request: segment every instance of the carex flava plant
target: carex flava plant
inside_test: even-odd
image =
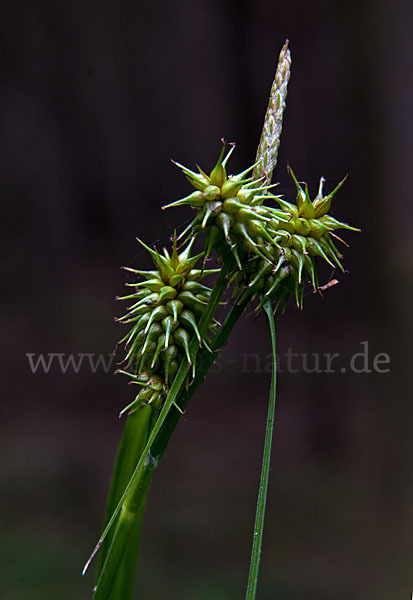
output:
[[[287,202],[276,193],[276,185],[271,182],[279,147],[291,62],[287,41],[281,51],[255,162],[238,174],[229,174],[230,157],[236,147],[223,141],[217,162],[209,173],[199,168],[193,170],[177,163],[191,186],[186,197],[172,202],[163,208],[190,206],[195,213],[191,222],[179,235],[172,233],[170,247],[159,251],[140,242],[151,257],[154,267],[148,271],[126,268],[132,278],[127,284],[130,292],[118,299],[126,303],[123,315],[115,320],[127,328],[121,341],[125,354],[118,371],[126,377],[135,391],[134,397],[118,416],[127,415],[125,430],[120,443],[108,498],[103,532],[83,571],[100,548],[100,552],[94,596],[94,600],[129,600],[132,595],[144,508],[151,479],[186,405],[205,376],[238,319],[249,306],[264,314],[268,323],[272,353],[272,376],[260,483],[246,596],[246,600],[253,600],[256,596],[268,482],[276,395],[276,355],[274,314],[280,306],[284,310],[289,297],[293,297],[299,309],[303,307],[304,288],[307,282],[318,290],[317,263],[321,260],[343,271],[342,256],[335,244],[342,241],[336,230],[359,230],[337,220],[329,214],[333,199],[345,180],[326,193],[322,177],[317,194],[312,200],[306,184],[298,181],[293,170],[289,169],[296,192],[296,203]],[[197,255],[191,252],[196,237],[203,239],[203,251]],[[215,255],[220,268],[206,269],[210,255]],[[223,304],[227,307],[224,319],[217,320],[217,308]],[[224,302],[230,293],[232,302]]]

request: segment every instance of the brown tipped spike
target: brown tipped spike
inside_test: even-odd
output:
[[[330,231],[329,230],[329,235],[333,237],[339,241],[344,245],[349,248],[350,247],[348,243],[336,234]]]

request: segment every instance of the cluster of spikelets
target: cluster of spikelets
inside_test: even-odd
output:
[[[204,232],[206,257],[213,247],[225,261],[230,253],[235,266],[234,276],[238,289],[246,288],[262,297],[262,301],[269,297],[278,305],[287,300],[291,291],[295,294],[297,305],[301,307],[304,288],[303,273],[308,272],[314,288],[318,287],[316,264],[316,257],[321,257],[331,265],[343,269],[340,261],[341,255],[333,242],[333,238],[343,241],[334,232],[338,229],[358,230],[328,215],[333,198],[345,180],[341,181],[329,195],[323,196],[323,177],[320,182],[318,193],[314,200],[310,199],[307,185],[301,186],[290,169],[297,191],[296,204],[289,203],[270,191],[276,185],[262,185],[264,178],[257,180],[247,176],[256,165],[237,175],[228,176],[226,170],[227,161],[233,150],[233,145],[225,156],[225,143],[217,163],[209,175],[199,168],[198,173],[178,164],[196,191],[184,198],[165,207],[189,205],[196,210],[197,214],[187,229],[195,233]],[[274,206],[267,206],[268,201]]]
[[[208,301],[211,290],[201,282],[202,278],[218,271],[205,269],[205,261],[213,249],[221,260],[231,265],[235,294],[247,294],[250,299],[259,298],[258,308],[269,298],[276,307],[286,304],[291,293],[295,296],[298,307],[302,307],[306,274],[310,279],[315,290],[318,286],[316,258],[321,258],[334,267],[343,268],[340,261],[341,255],[334,244],[333,238],[343,242],[334,232],[339,229],[358,230],[328,215],[333,198],[344,182],[340,182],[332,192],[323,196],[323,178],[316,196],[312,201],[306,184],[301,185],[290,168],[297,192],[296,204],[289,203],[271,192],[275,185],[265,185],[265,180],[248,177],[256,165],[236,175],[227,175],[226,166],[234,146],[228,150],[224,142],[219,158],[209,176],[198,167],[198,173],[178,164],[195,189],[190,195],[167,206],[189,205],[196,210],[196,216],[178,239],[188,235],[190,242],[183,241],[184,250],[178,251],[175,237],[171,254],[165,249],[163,254],[142,244],[151,255],[155,270],[143,271],[127,268],[132,273],[142,277],[142,281],[128,283],[135,291],[119,299],[131,301],[131,306],[119,322],[133,325],[121,342],[127,347],[124,372],[140,389],[134,401],[121,412],[134,410],[143,404],[151,404],[155,407],[161,406],[181,363],[185,358],[191,366],[190,343],[195,335],[199,344],[208,348],[208,339],[202,338],[199,328],[199,321]],[[205,235],[205,251],[191,258],[190,253],[195,237],[201,233]],[[202,268],[194,268],[202,257]],[[197,366],[192,363],[192,376]],[[185,381],[188,385],[190,373]]]
[[[121,341],[128,348],[124,361],[126,370],[118,371],[130,377],[132,383],[137,385],[141,388],[134,401],[121,412],[130,411],[144,404],[153,404],[154,408],[160,406],[170,385],[173,380],[184,357],[191,363],[189,348],[192,337],[196,336],[200,346],[209,344],[199,331],[199,320],[208,301],[211,290],[200,281],[218,270],[196,269],[195,265],[203,255],[189,256],[194,239],[179,253],[175,237],[171,253],[164,249],[163,255],[141,243],[151,255],[155,270],[143,271],[124,267],[127,271],[142,277],[142,281],[125,284],[135,289],[132,293],[117,299],[132,302],[125,315],[116,320],[121,323],[132,325],[130,330]],[[192,375],[196,365],[193,364]]]

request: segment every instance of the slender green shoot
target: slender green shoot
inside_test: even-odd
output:
[[[276,360],[276,342],[274,318],[271,302],[267,300],[264,304],[263,308],[267,318],[269,329],[271,342],[272,362],[272,376],[267,417],[265,440],[262,467],[254,528],[253,541],[249,575],[246,596],[246,600],[255,600],[258,580],[263,535],[270,466],[272,441],[275,416],[276,392],[276,371],[277,367]]]

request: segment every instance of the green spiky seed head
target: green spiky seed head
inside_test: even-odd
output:
[[[206,256],[215,248],[221,256],[226,254],[229,249],[236,264],[241,271],[242,267],[238,249],[243,248],[259,256],[267,256],[264,241],[271,241],[266,231],[266,225],[271,218],[275,221],[284,218],[281,210],[276,206],[272,207],[262,206],[263,199],[268,197],[268,190],[275,186],[269,185],[260,185],[264,179],[256,180],[247,176],[256,165],[250,167],[237,175],[228,175],[226,170],[228,160],[234,149],[234,144],[230,145],[230,150],[224,142],[222,149],[216,165],[208,175],[200,168],[195,172],[177,163],[189,181],[196,190],[188,196],[164,207],[183,205],[189,205],[197,211],[197,215],[187,230],[192,229],[196,233],[205,232],[205,242]]]
[[[302,307],[303,299],[305,274],[309,276],[314,289],[318,289],[317,264],[316,259],[321,258],[333,267],[337,267],[344,270],[340,261],[342,256],[333,242],[333,238],[345,243],[334,232],[339,229],[359,230],[335,219],[327,214],[335,195],[346,180],[341,181],[332,192],[324,197],[323,192],[324,179],[321,177],[318,193],[314,200],[310,199],[307,184],[300,185],[291,169],[289,169],[297,190],[296,204],[289,203],[277,197],[277,201],[286,218],[282,223],[271,221],[265,226],[274,243],[270,244],[266,242],[266,250],[272,255],[272,259],[257,260],[254,256],[248,262],[246,268],[248,275],[247,287],[262,297],[262,302],[267,298],[273,299],[277,306],[285,304],[291,292],[295,295],[297,306]],[[242,282],[243,278],[238,275],[238,281]]]
[[[166,387],[170,385],[185,356],[190,364],[189,345],[192,338],[196,336],[200,344],[204,343],[198,328],[200,315],[206,306],[211,290],[200,281],[207,275],[217,271],[196,269],[195,265],[203,255],[190,256],[193,239],[183,250],[178,251],[175,238],[172,251],[164,250],[162,254],[140,242],[151,255],[155,269],[147,271],[127,270],[142,277],[141,281],[126,284],[135,290],[131,293],[118,299],[130,301],[127,313],[117,320],[122,323],[132,325],[131,330],[120,342],[126,345],[127,353],[125,359],[126,367],[134,376],[139,377],[144,373],[154,381],[153,376],[159,376]],[[139,398],[146,398],[154,386],[150,386]]]

